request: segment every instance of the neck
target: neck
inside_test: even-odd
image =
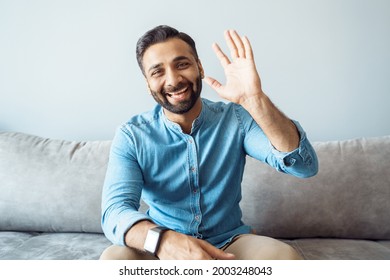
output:
[[[192,108],[187,113],[181,114],[176,114],[164,109],[164,113],[169,120],[180,125],[184,133],[189,134],[191,133],[192,125],[194,121],[199,115],[201,111],[202,107],[202,102],[200,96]]]

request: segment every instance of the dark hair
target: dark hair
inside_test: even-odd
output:
[[[166,41],[169,39],[176,38],[180,39],[187,43],[191,48],[196,59],[198,60],[198,56],[194,40],[188,35],[186,33],[180,32],[174,28],[166,25],[160,25],[148,31],[141,37],[139,39],[136,46],[136,56],[138,64],[144,74],[143,64],[142,63],[143,56],[146,50],[152,45]]]

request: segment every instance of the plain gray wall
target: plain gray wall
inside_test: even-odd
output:
[[[147,30],[159,24],[168,24],[188,33],[196,40],[199,54],[207,74],[224,81],[223,71],[211,48],[212,42],[217,42],[226,50],[222,31],[232,28],[249,37],[253,46],[258,69],[261,75],[264,90],[279,108],[292,118],[300,121],[312,140],[338,140],[350,138],[378,136],[390,134],[390,0],[329,0],[323,1],[303,0],[293,1],[271,0],[267,1],[245,0],[208,0],[186,1],[182,0],[116,1],[92,0],[88,1],[76,0],[55,1],[51,0],[0,0],[0,130],[20,131],[42,136],[72,140],[92,140],[111,139],[117,126],[134,115],[153,108],[155,102],[146,90],[146,86],[135,60],[135,45],[138,38]],[[203,96],[213,100],[221,100],[205,83]]]

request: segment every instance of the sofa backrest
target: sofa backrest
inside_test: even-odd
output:
[[[0,230],[59,232],[102,232],[100,222],[101,192],[109,154],[110,141],[78,142],[48,139],[21,133],[0,132]]]
[[[319,142],[313,144],[319,159],[319,172],[316,176],[306,179],[300,179],[280,173],[276,173],[273,169],[251,158],[248,158],[243,181],[243,199],[241,203],[245,222],[253,226],[259,234],[281,238],[322,237],[380,239],[390,239],[390,136],[363,139],[365,138],[341,141]]]

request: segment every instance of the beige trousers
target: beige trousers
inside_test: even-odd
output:
[[[233,241],[222,248],[226,252],[235,254],[237,260],[298,260],[302,258],[298,252],[288,244],[272,238],[253,234],[243,234],[234,239]],[[128,247],[112,245],[103,252],[100,258],[102,260],[157,260],[153,256]]]

